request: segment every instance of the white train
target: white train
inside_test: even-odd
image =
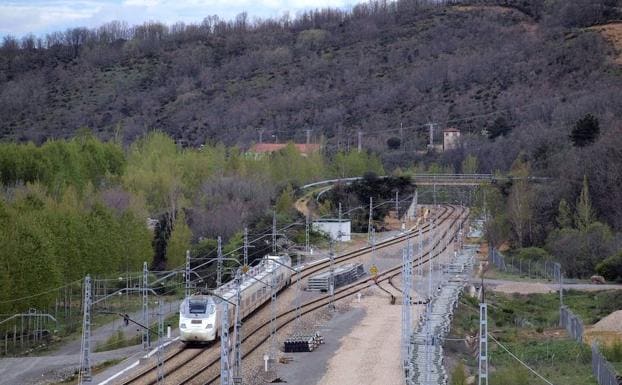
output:
[[[192,295],[184,299],[180,306],[180,314],[179,325],[181,341],[185,343],[204,343],[217,339],[220,331],[221,312],[223,308],[221,297],[232,303],[236,303],[236,289],[234,281],[229,281],[214,291],[214,295]],[[259,264],[251,268],[247,273],[242,276],[240,317],[244,318],[264,303],[270,300],[271,294],[271,282],[274,277],[277,292],[291,283],[291,258],[286,255],[279,256],[265,256]],[[228,305],[229,325],[233,325],[235,313],[234,305],[224,302]]]

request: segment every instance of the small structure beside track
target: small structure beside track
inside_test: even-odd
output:
[[[334,289],[347,284],[354,282],[365,274],[364,266],[360,263],[349,263],[336,267],[332,274],[334,278]],[[308,280],[307,290],[311,291],[329,292],[330,286],[331,271],[326,271],[310,277]]]

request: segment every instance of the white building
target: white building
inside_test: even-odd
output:
[[[339,223],[339,219],[324,219],[322,220],[313,222],[312,225],[313,230],[325,233],[333,240],[339,240],[339,235],[341,232],[341,241],[351,241],[351,221],[343,219]]]
[[[443,130],[443,151],[451,150],[458,148],[460,135],[460,131],[455,128],[447,128]]]

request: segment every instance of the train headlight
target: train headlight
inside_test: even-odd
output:
[[[213,328],[213,324],[209,324],[209,322],[206,326],[206,329],[210,329]]]
[[[185,329],[186,328],[186,324],[185,323],[181,323],[180,325],[180,329]]]

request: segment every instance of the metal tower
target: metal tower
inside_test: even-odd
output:
[[[246,267],[248,266],[248,229],[249,228],[245,227],[244,232],[244,238],[243,257],[243,266]]]
[[[306,216],[305,227],[305,252],[308,253],[310,252],[310,220],[309,215]]]
[[[222,277],[223,263],[222,244],[222,240],[221,236],[218,236],[217,260],[217,269],[216,286],[217,288],[221,286],[222,284]]]
[[[191,287],[191,283],[190,276],[191,272],[190,259],[190,250],[187,250],[186,252],[185,273],[184,272],[185,278],[185,297],[187,297],[190,295]]]
[[[413,250],[410,243],[403,249],[403,256],[402,275],[403,279],[402,292],[402,356],[403,370],[407,369],[410,356],[410,341],[412,330],[412,287],[413,283],[412,278]]]
[[[277,231],[276,211],[273,211],[273,215],[272,234],[272,251],[275,256],[276,254],[277,247],[276,243]]]
[[[270,350],[269,355],[271,359],[276,359],[276,303],[277,296],[276,289],[276,283],[275,264],[273,261],[271,268],[271,302],[270,306],[271,310],[270,327]]]
[[[370,196],[369,212],[368,227],[368,242],[372,241],[371,240],[371,233],[373,226],[372,227],[373,215],[373,197]]]
[[[334,245],[332,239],[329,242],[329,250],[330,266],[329,287],[330,297],[328,306],[330,310],[335,308],[334,299],[334,258],[335,257],[333,247],[334,249]]]
[[[221,302],[222,307],[221,316],[221,336],[220,351],[221,355],[220,364],[220,381],[221,385],[232,385],[230,362],[229,357],[229,348],[230,344],[229,337],[229,325],[228,304],[224,299]]]
[[[242,277],[238,269],[235,276],[236,292],[235,322],[234,325],[234,348],[233,379],[233,383],[236,384],[236,381],[241,381],[242,362],[241,345],[241,325],[242,327],[240,310],[241,302],[241,293]]]
[[[479,365],[478,374],[478,385],[488,385],[488,359],[487,322],[487,305],[482,298],[482,303],[480,303],[480,317],[479,340],[479,354],[478,361]],[[483,290],[484,290],[482,285],[482,297],[483,295]]]
[[[343,235],[341,227],[342,225],[342,206],[341,202],[339,202],[338,207],[338,219],[339,225],[338,234],[337,232],[338,243],[336,249],[336,254],[338,255],[341,248],[342,236]]]
[[[147,262],[144,262],[143,267],[142,292],[142,304],[143,322],[146,329],[143,329],[142,340],[144,350],[148,350],[150,346],[149,324],[148,303],[148,273]]]
[[[421,277],[423,277],[423,244],[422,229],[420,225],[418,228],[418,267],[417,265],[418,272],[417,274]]]
[[[163,317],[164,315],[162,305],[162,300],[158,300],[158,337],[157,360],[157,384],[164,384],[164,357],[163,353],[164,345],[164,321]]]
[[[91,348],[90,344],[91,340],[91,318],[92,296],[91,279],[89,275],[86,275],[84,283],[84,301],[83,324],[83,328],[81,346],[81,354],[79,378],[79,383],[92,382],[91,363],[90,356],[91,352]]]
[[[399,190],[397,190],[395,196],[395,202],[396,218],[399,222],[400,217],[399,214]]]
[[[371,230],[371,265],[374,266],[375,266],[376,262],[375,258],[376,250],[376,239],[375,230],[373,227]]]

